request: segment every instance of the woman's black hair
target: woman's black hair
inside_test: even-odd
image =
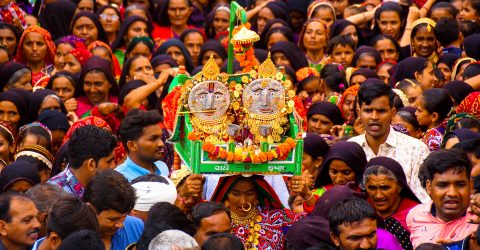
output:
[[[155,46],[154,42],[151,38],[147,38],[149,39],[148,41],[142,40],[137,40],[136,43],[130,42],[125,52],[125,59],[127,59],[128,54],[137,46],[135,45],[142,44],[146,45],[149,49],[151,54],[155,53],[154,52]]]
[[[0,30],[7,29],[12,31],[13,32],[16,39],[17,46],[20,41],[21,36],[22,32],[20,31],[12,25],[7,23],[0,22]],[[15,55],[17,48],[15,48],[14,53],[12,56],[16,56]]]
[[[193,29],[188,29],[183,32],[182,33],[179,38],[179,40],[181,40],[184,44],[185,40],[186,36],[187,36],[192,33],[197,33],[201,35],[204,41],[204,43],[207,39],[205,38],[205,34],[202,33],[202,31],[196,28],[191,28]]]
[[[38,138],[44,138],[47,144],[45,147],[50,153],[52,149],[51,143],[52,145],[51,135],[47,129],[43,127],[39,126],[30,126],[20,131],[15,144],[16,144],[17,148],[28,135],[33,135],[37,137]]]
[[[169,26],[171,25],[170,20],[168,17],[168,10],[170,2],[170,0],[165,0],[163,1],[159,1],[157,2],[158,6],[153,15],[154,17],[154,21],[161,26]],[[190,8],[191,6],[192,8],[192,4],[190,0],[184,0]]]
[[[57,78],[64,77],[69,80],[70,83],[76,88],[78,84],[78,78],[79,78],[78,74],[74,74],[70,72],[65,71],[61,71],[59,72],[58,72],[49,79],[48,83],[45,88],[48,89],[52,89],[53,85],[53,83]]]
[[[268,47],[268,41],[271,35],[272,35],[275,33],[279,33],[286,37],[288,41],[293,42],[294,42],[294,38],[293,31],[287,26],[284,26],[280,27],[270,28],[265,37],[264,44],[265,42],[266,47]]]
[[[425,90],[422,94],[423,103],[423,107],[430,113],[437,113],[439,117],[438,118],[439,122],[443,121],[448,116],[451,111],[453,106],[453,102],[450,96],[446,90],[438,88],[431,89]]]
[[[401,38],[403,34],[405,23],[406,17],[406,13],[405,13],[403,8],[399,3],[395,2],[386,2],[382,4],[381,4],[379,8],[375,11],[374,18],[374,34],[381,34],[379,27],[379,24],[380,16],[382,12],[391,11],[396,12],[399,16],[401,23],[400,32],[399,37]]]
[[[324,80],[328,87],[332,90],[336,92],[341,92],[345,89],[346,83],[346,77],[344,72],[340,67],[340,65],[336,64],[326,64],[321,70],[320,74],[320,78]]]
[[[119,81],[119,89],[121,89],[126,85],[127,81],[127,75],[129,74],[130,68],[133,62],[138,59],[144,57],[143,55],[135,55],[135,56],[128,58],[124,63]]]
[[[276,19],[269,20],[266,24],[263,31],[261,32],[260,37],[260,41],[256,43],[255,43],[254,47],[256,48],[267,49],[266,41],[267,41],[265,37],[266,37],[268,32],[274,24],[280,24],[284,27],[286,27],[290,28],[290,24],[286,21],[282,19],[278,18],[274,18]]]
[[[111,46],[111,50],[114,51],[119,48],[120,48],[125,45],[126,45],[126,41],[124,39],[124,35],[126,35],[130,26],[137,21],[144,22],[147,26],[149,37],[151,37],[151,35],[152,27],[150,23],[142,17],[138,16],[127,16],[123,21],[117,34],[117,36],[115,40],[112,44]]]
[[[417,130],[421,128],[421,127],[417,120],[415,115],[412,113],[406,110],[403,109],[405,108],[402,108],[397,111],[396,115],[400,117],[401,119],[410,124]]]
[[[437,9],[446,9],[446,11],[454,18],[452,19],[456,19],[459,12],[451,3],[447,2],[438,2],[434,4],[429,11],[428,16],[430,17],[433,11]]]
[[[399,52],[399,57],[397,61],[399,62],[403,60],[406,57],[401,46],[399,44],[394,38],[389,35],[381,34],[374,36],[370,41],[370,46],[375,47],[376,43],[382,40],[388,40],[393,43],[397,51],[398,54]]]
[[[351,47],[354,52],[356,49],[355,43],[354,40],[351,39],[350,36],[343,35],[339,35],[337,36],[332,38],[328,43],[327,50],[327,54],[330,55],[332,54],[335,47],[339,46],[339,45]]]

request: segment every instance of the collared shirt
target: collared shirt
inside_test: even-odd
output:
[[[127,158],[124,163],[123,163],[115,168],[116,171],[122,174],[127,178],[129,182],[136,178],[140,176],[147,175],[151,173],[150,171],[138,165],[132,161],[130,157],[127,157]],[[157,175],[161,175],[167,177],[168,177],[169,173],[168,167],[165,163],[161,161],[158,161],[154,163],[157,168],[155,171],[156,176]]]
[[[474,217],[469,213],[455,220],[446,222],[437,217],[432,214],[432,201],[425,204],[420,204],[411,209],[407,216],[407,226],[411,233],[410,238],[414,248],[423,243],[434,242],[438,239],[444,239],[454,241],[462,240],[473,232],[476,232],[478,225],[466,222]]]
[[[31,250],[38,250],[40,245],[41,245],[41,244],[45,239],[47,237],[43,237],[39,239],[33,244],[35,245],[33,245]]]
[[[72,194],[78,198],[82,198],[84,191],[84,187],[79,181],[73,174],[68,166],[62,171],[62,172],[52,178],[47,182],[56,185],[60,187],[66,192]]]
[[[125,250],[130,244],[138,242],[144,229],[144,225],[142,220],[138,218],[131,216],[127,216],[123,224],[124,226],[115,232],[112,238],[110,249],[113,250]]]
[[[367,143],[366,134],[359,135],[348,140],[358,143],[364,150],[368,160],[378,156],[382,156],[391,158],[397,161],[402,167],[406,176],[408,184],[417,197],[424,203],[430,200],[430,198],[422,187],[418,175],[420,166],[424,160],[430,153],[430,151],[426,145],[419,140],[395,131],[390,126],[390,131],[386,140],[384,143],[380,145],[378,152],[376,155]]]

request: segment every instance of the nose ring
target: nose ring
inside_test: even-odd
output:
[[[249,212],[252,208],[252,204],[248,202],[246,203],[249,205],[248,209],[246,209],[244,208],[244,204],[242,204],[241,209],[245,212]]]

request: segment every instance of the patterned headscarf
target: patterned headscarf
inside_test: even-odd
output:
[[[16,54],[15,61],[25,64],[27,63],[26,59],[24,56],[23,45],[26,35],[32,32],[35,32],[40,34],[43,35],[47,48],[47,53],[45,59],[45,65],[48,65],[53,64],[56,48],[54,43],[48,31],[38,26],[34,25],[32,25],[25,30],[22,35],[19,42],[18,47]]]
[[[98,40],[93,42],[87,48],[90,53],[97,47],[102,47],[106,48],[109,52],[111,56],[111,58],[113,62],[113,68],[116,80],[117,78],[117,81],[120,77],[121,73],[121,69],[120,64],[117,58],[112,51],[109,45],[101,41]]]
[[[81,65],[82,67],[85,63],[92,55],[87,49],[83,48],[74,48],[70,53],[72,54]]]
[[[279,209],[284,208],[273,188],[265,181],[263,176],[257,175],[253,175],[250,177],[248,177],[257,188],[257,197],[261,207],[264,208]],[[231,190],[241,179],[246,178],[241,175],[236,175],[232,176],[221,177],[211,199],[213,201],[219,202],[223,202],[227,200],[228,195]]]
[[[92,125],[106,130],[112,134],[112,130],[106,121],[98,117],[92,116],[90,116],[79,120],[72,124],[70,128],[67,132],[63,140],[63,144],[69,140],[73,134],[76,129],[89,125]]]
[[[318,77],[320,76],[318,71],[314,68],[310,67],[304,67],[300,69],[296,72],[297,81],[298,80],[300,82],[307,78],[311,76],[315,76]]]
[[[353,85],[355,86],[351,86],[345,90],[341,97],[341,99],[339,103],[338,102],[338,107],[339,107],[343,115],[344,116],[346,115],[344,114],[343,113],[343,107],[345,100],[348,95],[352,95],[356,97],[358,93],[360,86],[361,85]],[[347,119],[348,119],[348,117],[343,117]]]
[[[104,129],[109,132],[113,134],[113,132],[111,128],[105,120],[99,117],[93,116],[89,116],[79,120],[71,125],[64,138],[62,144],[64,144],[69,141],[75,130],[79,128],[84,126],[91,125]],[[126,155],[126,151],[121,142],[119,141],[116,146],[114,150],[114,161],[117,165],[119,163],[124,159]]]
[[[476,119],[480,120],[480,91],[476,91],[469,94],[458,106],[456,110],[456,113],[467,113],[476,117]]]
[[[470,118],[476,120],[478,120],[478,118],[477,118],[471,114],[467,113],[458,113],[453,115],[447,120],[446,127],[442,141],[441,147],[444,148],[447,141],[448,140],[447,135],[451,133],[455,130],[455,124],[461,120],[465,118]]]

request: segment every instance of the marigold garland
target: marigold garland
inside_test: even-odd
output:
[[[251,44],[234,44],[234,49],[235,57],[239,63],[242,68],[244,73],[250,72],[254,68],[252,67],[257,66],[257,62],[254,53],[253,43]],[[236,26],[232,32],[232,36],[236,34],[243,26],[239,25],[240,26]],[[250,23],[247,23],[243,25],[249,30],[251,26]]]
[[[244,149],[236,148],[234,152],[228,152],[225,148],[206,142],[202,146],[203,150],[208,153],[209,158],[213,160],[218,159],[226,160],[229,162],[236,162],[251,163],[255,164],[264,163],[276,159],[283,160],[287,158],[290,152],[294,149],[296,145],[296,141],[292,138],[287,138],[284,142],[280,144],[276,147],[266,152],[262,152],[256,153],[251,149]]]

